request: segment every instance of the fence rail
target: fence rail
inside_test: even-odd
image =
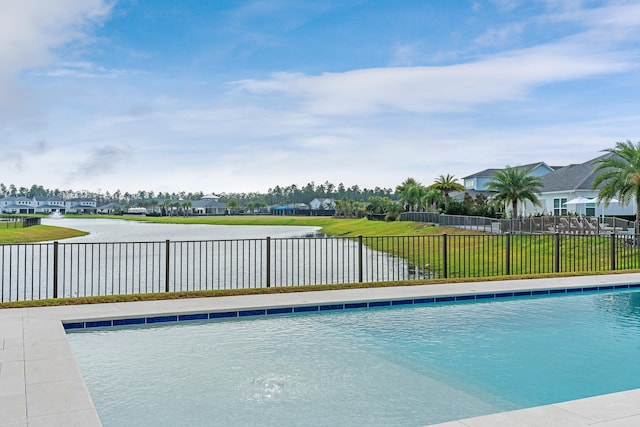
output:
[[[497,234],[512,233],[524,233],[553,234],[558,232],[565,234],[604,234],[624,232],[628,233],[630,230],[634,230],[634,222],[615,217],[545,216],[508,219],[500,219],[474,216],[452,215],[429,212],[405,212],[400,215],[400,220],[432,223],[440,225],[475,231]]]
[[[640,268],[640,252],[636,236],[628,234],[593,235],[543,234],[508,234],[493,234],[361,237],[355,238],[278,238],[231,240],[106,243],[48,243],[0,245],[0,302],[124,294],[233,289],[369,282],[382,282],[439,278],[465,278],[565,272],[592,272]]]
[[[40,217],[26,217],[10,215],[0,215],[0,228],[4,229],[13,228],[24,228],[36,225],[40,225],[41,221]]]

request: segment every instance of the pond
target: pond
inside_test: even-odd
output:
[[[254,226],[232,225],[186,224],[161,224],[122,220],[93,218],[89,219],[65,218],[54,219],[46,218],[41,221],[45,225],[71,228],[91,233],[88,235],[64,240],[65,243],[132,242],[146,242],[170,240],[175,241],[202,240],[260,239],[268,237],[281,238],[313,236],[317,234],[319,227],[301,226]]]

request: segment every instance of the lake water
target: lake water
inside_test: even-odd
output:
[[[91,233],[89,235],[62,240],[66,243],[128,242],[145,242],[170,240],[174,241],[201,240],[256,239],[270,237],[277,238],[300,237],[317,234],[319,227],[299,226],[253,226],[231,225],[183,224],[157,224],[125,220],[103,219],[87,219],[65,218],[56,219],[44,218],[41,223],[46,225],[71,228]]]

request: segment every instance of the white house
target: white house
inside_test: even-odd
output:
[[[63,214],[66,212],[66,204],[64,200],[60,197],[55,196],[49,197],[35,196],[33,200],[35,204],[35,213],[49,214],[56,212]]]
[[[78,198],[74,199],[66,200],[66,212],[70,213],[89,214],[97,212],[96,201],[92,199],[86,198]]]
[[[313,210],[318,210],[322,209],[324,210],[329,209],[333,209],[335,208],[335,204],[333,199],[325,198],[316,198],[309,202],[309,208]]]
[[[195,200],[191,201],[192,205],[191,208],[194,214],[199,215],[223,215],[227,213],[227,207],[225,203],[219,202],[219,197],[212,194],[203,196],[201,200]]]
[[[528,202],[523,206],[524,214],[540,213],[548,215],[564,215],[574,213],[590,216],[599,216],[604,214],[608,216],[630,216],[635,215],[636,206],[634,201],[626,205],[620,203],[612,202],[605,208],[603,204],[594,202],[582,203],[571,203],[578,198],[595,199],[598,194],[598,189],[593,189],[593,182],[599,174],[596,170],[598,159],[612,154],[606,154],[599,157],[580,164],[572,164],[558,169],[541,177],[543,185],[542,192],[540,199],[542,206],[534,206]]]
[[[31,214],[35,213],[35,205],[34,200],[26,197],[20,196],[15,197],[6,197],[0,200],[0,213],[13,214]]]

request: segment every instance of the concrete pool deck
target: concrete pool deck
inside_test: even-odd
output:
[[[609,275],[555,278],[380,288],[374,288],[193,299],[33,308],[0,309],[0,426],[101,426],[100,422],[67,340],[65,330],[62,323],[119,319],[237,310],[251,310],[275,307],[301,307],[313,304],[328,304],[350,302],[400,300],[414,298],[480,294],[548,289],[566,289],[608,285],[640,283],[640,274],[617,274]],[[640,389],[606,395],[439,424],[448,427],[479,426],[640,426]]]

